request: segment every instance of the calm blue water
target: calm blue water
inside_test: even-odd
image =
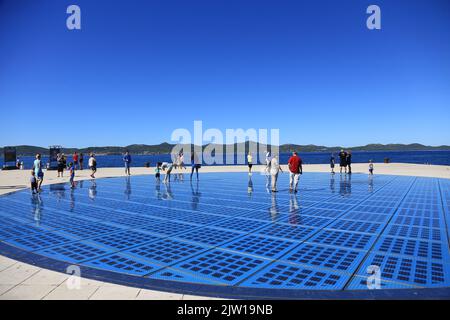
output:
[[[383,162],[386,157],[392,162],[423,164],[450,165],[450,151],[415,151],[411,152],[407,151],[398,152],[386,151],[379,151],[375,152],[352,152],[352,163],[366,163],[371,159],[375,162]],[[171,157],[167,154],[161,155],[136,155],[132,156],[132,167],[143,167],[148,161],[152,167],[158,162],[171,161]],[[299,153],[305,164],[329,164],[330,153],[317,153]],[[122,156],[118,155],[110,155],[106,156],[96,156],[98,167],[118,167],[123,166]],[[24,161],[25,168],[31,168],[33,163],[34,157],[22,157],[21,160]],[[291,154],[283,152],[280,156],[280,163],[285,164]],[[3,167],[3,158],[0,158],[0,167]],[[45,163],[48,161],[48,157],[42,157]],[[85,166],[87,166],[88,159],[85,157]],[[335,154],[336,162],[338,162],[337,154]],[[71,161],[70,156],[68,161]]]

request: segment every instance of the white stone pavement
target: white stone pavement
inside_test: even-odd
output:
[[[0,300],[109,300],[182,300],[213,299],[213,298],[171,293],[142,289],[124,286],[82,278],[79,289],[69,289],[67,283],[70,275],[40,268],[32,265],[20,262],[4,257],[0,256]]]

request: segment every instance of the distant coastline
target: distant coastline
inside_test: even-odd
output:
[[[334,152],[341,149],[364,152],[364,151],[371,152],[378,151],[382,152],[391,151],[403,151],[407,152],[420,151],[450,151],[450,146],[446,145],[438,146],[428,146],[416,143],[414,144],[370,144],[363,146],[346,147],[344,146],[332,146],[332,147],[313,145],[284,144],[279,147],[279,152],[289,152],[296,150],[304,153],[315,152],[326,152],[324,153]],[[175,144],[163,143],[156,145],[135,144],[123,147],[117,146],[107,146],[80,148],[63,148],[62,151],[66,154],[71,154],[75,152],[84,153],[94,152],[98,155],[118,155],[122,154],[127,150],[136,155],[153,155],[170,154]],[[37,153],[48,154],[49,149],[44,147],[24,145],[16,146],[17,156],[31,156]],[[255,143],[258,148],[266,148],[271,151],[272,146],[260,145]],[[235,143],[233,148],[242,147],[242,143]],[[247,151],[249,147],[249,142],[245,142],[245,150]],[[0,157],[3,157],[3,148],[0,148]],[[227,146],[223,145],[224,154]],[[187,149],[191,145],[185,145]],[[203,148],[208,146],[204,144]]]

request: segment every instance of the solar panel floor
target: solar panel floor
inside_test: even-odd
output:
[[[372,292],[383,293],[384,297],[409,292],[432,298],[436,290],[444,290],[444,296],[450,292],[449,220],[450,214],[450,180],[443,179],[377,175],[372,178],[362,174],[344,175],[306,172],[301,178],[297,195],[288,192],[288,174],[279,176],[279,193],[270,193],[268,177],[258,173],[249,176],[245,173],[205,173],[200,176],[200,182],[172,178],[171,184],[157,183],[153,176],[134,176],[130,178],[113,178],[79,182],[74,190],[67,184],[48,185],[40,195],[32,195],[28,189],[0,197],[0,254],[50,269],[64,271],[70,264],[79,266],[84,277],[145,288],[202,295],[238,298],[376,297]]]

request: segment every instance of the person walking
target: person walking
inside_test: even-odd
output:
[[[196,176],[198,181],[199,180],[199,176],[198,171],[201,166],[200,161],[196,152],[194,151],[191,155],[191,164],[192,168],[190,178],[191,181],[193,176],[194,170],[196,171]]]
[[[79,162],[80,170],[83,170],[84,157],[83,153],[80,153],[79,158]]]
[[[40,192],[42,191],[41,187],[43,182],[44,176],[43,170],[42,168],[41,155],[39,154],[37,154],[33,165],[33,169],[35,172],[35,176],[36,176],[38,181],[37,184],[37,191]]]
[[[125,167],[125,174],[129,176],[131,175],[130,172],[131,159],[131,155],[130,155],[128,150],[124,153],[123,159]]]
[[[347,155],[346,153],[342,148],[339,154],[340,162],[340,172],[342,175],[342,171],[343,167],[345,169],[345,173],[347,173]]]
[[[335,159],[334,154],[331,154],[330,161],[330,166],[332,175],[333,174],[335,174],[334,170],[335,164]]]
[[[91,170],[91,178],[95,179],[95,176],[94,176],[97,170],[97,163],[95,158],[94,153],[90,153],[90,157],[88,163],[89,167]]]
[[[352,173],[351,169],[352,159],[352,155],[350,150],[348,151],[347,152],[346,162],[348,169],[348,174],[351,174]]]
[[[372,176],[373,176],[374,165],[372,161],[373,160],[369,160],[369,175]]]
[[[283,172],[280,166],[278,161],[277,156],[273,156],[271,160],[270,166],[270,170],[272,186],[272,192],[278,192],[277,189],[277,183],[278,175],[280,171]]]
[[[289,159],[288,162],[288,166],[290,171],[289,176],[290,176],[289,181],[289,192],[293,192],[297,193],[297,189],[299,178],[302,173],[302,162],[301,158],[296,154],[298,153],[294,151],[292,155]]]
[[[78,168],[78,164],[79,158],[77,151],[76,153],[75,151],[72,157],[73,161],[73,166],[74,168]],[[70,168],[70,163],[69,166]]]
[[[266,160],[266,165],[265,172],[268,173],[269,173],[270,169],[271,158],[271,154],[272,153],[268,152],[266,154],[265,162]]]
[[[253,163],[252,159],[252,155],[250,151],[247,156],[248,167],[249,169],[248,168],[249,172],[249,176],[250,174],[251,176]]]

